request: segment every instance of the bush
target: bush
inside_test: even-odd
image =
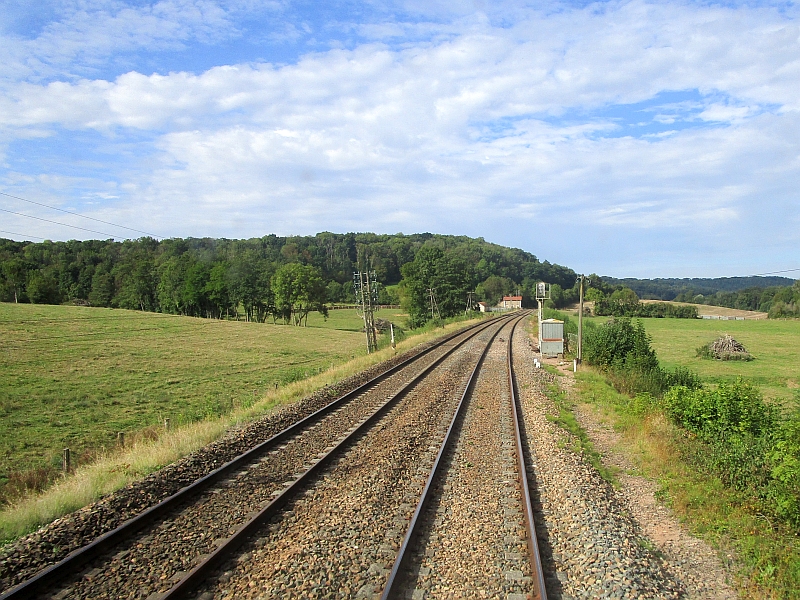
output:
[[[664,395],[662,403],[668,415],[679,425],[698,434],[701,438],[709,440],[722,434],[729,433],[758,436],[772,429],[776,422],[777,415],[774,407],[764,402],[759,391],[752,385],[740,379],[731,384],[721,383],[715,391],[706,388],[694,389],[681,385],[673,387]]]
[[[674,386],[682,386],[692,390],[696,390],[702,388],[702,381],[699,376],[699,375],[687,368],[678,366],[672,373],[664,371],[664,386],[666,390]]]
[[[634,367],[645,370],[659,367],[655,352],[650,346],[650,340],[640,320],[634,325],[629,318],[616,318],[588,332],[584,340],[584,357],[589,363],[602,367]]]
[[[769,460],[771,467],[770,480],[766,495],[773,505],[777,515],[789,521],[796,527],[800,527],[800,409],[796,409],[793,415],[783,421],[777,432],[776,439],[769,453]]]
[[[612,297],[599,300],[595,302],[595,314],[599,316],[662,318],[698,318],[696,306],[679,305],[662,302],[649,303],[635,302],[623,302],[615,299]]]
[[[705,444],[693,457],[693,462],[716,475],[728,486],[738,490],[749,491],[762,500],[767,510],[796,527],[800,526],[800,409],[788,418],[782,418],[775,407],[765,402],[757,388],[741,380],[728,384],[720,384],[716,390],[702,389],[691,390],[683,386],[672,387],[664,396],[661,404],[668,416],[678,425],[694,433]]]

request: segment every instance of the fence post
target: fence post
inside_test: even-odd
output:
[[[71,469],[71,465],[70,448],[63,448],[62,464],[62,468],[65,473],[69,473]]]

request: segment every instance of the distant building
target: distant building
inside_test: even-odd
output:
[[[500,306],[507,309],[522,309],[522,296],[504,296]]]
[[[488,308],[488,306],[486,302],[484,302],[480,301],[479,303],[478,301],[478,307],[481,313],[482,312],[487,312]]]

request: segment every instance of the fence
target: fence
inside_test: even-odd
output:
[[[745,320],[745,317],[737,316],[731,316],[709,315],[700,315],[700,319],[715,320]]]

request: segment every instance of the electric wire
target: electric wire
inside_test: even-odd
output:
[[[0,233],[26,238],[30,238],[43,240],[48,239],[42,237],[24,234],[2,230],[0,230]]]
[[[37,220],[71,228],[106,236],[109,238],[114,238],[118,236],[108,233],[63,223],[47,219],[13,211],[2,208],[0,208],[0,211],[19,216]]]
[[[158,239],[161,237],[148,232],[106,221],[99,219],[45,204],[3,192],[0,192],[0,195],[6,196],[12,198],[68,214],[90,220],[120,228],[139,233]]]
[[[800,268],[795,268],[793,269],[789,269],[770,272],[765,273],[761,273],[753,275],[749,275],[748,277],[754,277],[770,275],[778,274],[782,273],[795,272],[800,271]]]

